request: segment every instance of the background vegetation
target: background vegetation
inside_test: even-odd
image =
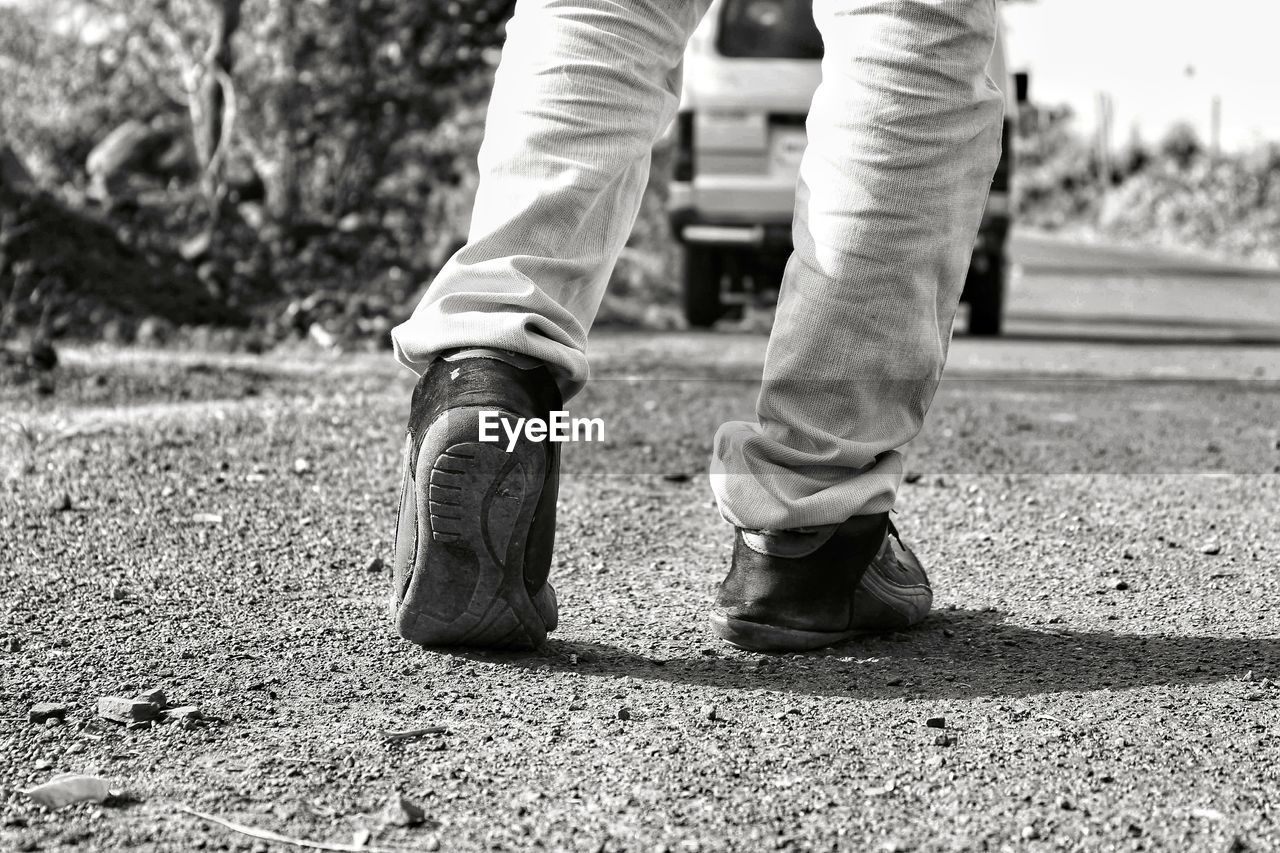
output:
[[[35,329],[40,334],[162,343],[182,328],[201,327],[201,342],[256,348],[304,335],[326,344],[386,341],[386,335],[465,234],[487,95],[512,0],[51,0],[0,8],[0,318],[0,338]],[[1185,128],[1150,149],[1137,143],[1106,165],[1073,132],[1063,110],[1029,109],[1020,117],[1015,181],[1020,222],[1041,228],[1085,230],[1128,240],[1168,243],[1280,264],[1280,149],[1242,157],[1211,156]],[[670,156],[660,149],[642,214],[601,316],[604,322],[675,323],[675,255],[662,212]]]

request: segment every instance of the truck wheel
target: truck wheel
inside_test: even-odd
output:
[[[982,337],[997,337],[1002,333],[1006,282],[1006,264],[1003,258],[993,259],[982,272],[971,270],[970,277],[965,289],[968,293],[969,311],[968,331],[971,336]]]
[[[721,286],[726,267],[723,251],[703,246],[686,245],[683,288],[683,306],[686,319],[691,327],[702,328],[710,327],[724,315],[724,305],[721,295]]]

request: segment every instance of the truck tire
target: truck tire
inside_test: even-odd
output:
[[[972,270],[965,289],[968,295],[969,309],[968,331],[971,336],[980,337],[998,337],[1002,334],[1006,283],[1006,261],[1002,258],[993,258],[982,271]]]
[[[686,245],[684,255],[683,306],[686,319],[689,325],[696,328],[709,328],[725,314],[725,308],[721,294],[721,286],[726,266],[723,251],[713,247]]]

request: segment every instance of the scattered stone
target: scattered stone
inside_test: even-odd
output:
[[[953,737],[947,734],[940,734],[935,737],[934,742],[934,746],[948,747],[954,744],[955,740]]]
[[[213,229],[205,229],[181,242],[179,246],[179,253],[183,259],[189,262],[196,262],[207,257],[212,247]]]
[[[1127,560],[1134,560],[1135,558],[1134,554],[1128,549],[1125,549],[1122,554],[1122,559]]]
[[[385,823],[393,826],[404,827],[411,827],[421,825],[425,820],[425,812],[422,808],[398,793],[391,798],[383,810],[382,817]]]
[[[154,720],[161,713],[161,707],[154,703],[137,699],[128,699],[120,697],[106,696],[99,698],[97,705],[97,712],[98,716],[108,720],[125,724]]]
[[[353,832],[353,837],[352,842],[355,847],[364,847],[368,845],[372,838],[372,833],[367,828],[359,828]]]
[[[64,720],[69,708],[68,704],[44,702],[35,704],[28,710],[28,722],[42,724],[51,719]]]
[[[624,721],[631,720],[632,715],[628,708],[624,706],[618,708],[616,714],[617,719]]]
[[[326,349],[332,349],[337,347],[338,341],[335,335],[324,327],[321,323],[316,322],[311,324],[308,330],[308,337],[319,346]]]
[[[375,557],[366,567],[366,572],[370,574],[382,574],[386,568],[384,560],[380,557]]]
[[[899,677],[894,678],[890,679],[885,684],[890,687],[895,687],[903,685],[903,678]]]
[[[874,788],[869,788],[864,790],[865,796],[878,796],[892,792],[896,787],[896,780],[890,779],[882,786]]]
[[[197,513],[192,516],[192,522],[197,524],[218,525],[223,522],[223,516],[216,513]]]
[[[46,728],[53,729],[62,726],[64,723],[63,719],[56,717],[49,717],[44,724]]]
[[[293,467],[294,474],[302,475],[311,472],[311,465],[309,461],[304,458],[299,457],[294,460]]]
[[[712,705],[706,704],[700,707],[700,715],[709,721],[713,722],[719,719],[716,708]]]
[[[72,500],[68,493],[63,493],[49,505],[50,512],[54,514],[67,512],[72,509]]]
[[[936,728],[941,729],[946,728],[946,722],[945,717],[939,716],[931,717],[926,720],[926,726],[930,728]]]
[[[1218,543],[1212,542],[1206,544],[1202,547],[1201,552],[1206,555],[1213,556],[1219,555],[1222,551],[1222,546]]]
[[[1128,582],[1123,580],[1115,582],[1113,586],[1113,590],[1122,591],[1129,590],[1130,586]]]
[[[3,646],[5,651],[12,653],[20,652],[22,647],[22,641],[17,637],[9,637],[4,640]]]
[[[663,480],[667,482],[676,483],[683,483],[688,482],[692,479],[691,475],[685,472],[671,472],[663,475]]]
[[[1074,803],[1069,799],[1065,797],[1060,797],[1057,802],[1058,807],[1062,810],[1067,811],[1071,811],[1075,809]]]
[[[906,472],[903,479],[904,483],[913,485],[919,482],[923,478],[923,474],[921,472],[912,470]]]
[[[1039,838],[1039,832],[1034,826],[1028,825],[1022,828],[1020,835],[1023,840],[1034,840]]]
[[[165,722],[181,722],[185,720],[202,720],[203,716],[198,706],[192,705],[186,705],[164,710],[161,714],[161,716]]]
[[[955,638],[955,631],[945,627],[942,631],[942,635],[946,638]]]
[[[106,781],[98,777],[74,774],[62,774],[41,785],[21,791],[27,798],[38,804],[54,810],[79,802],[102,802],[112,796]]]

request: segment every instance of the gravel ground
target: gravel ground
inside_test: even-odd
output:
[[[607,445],[567,448],[554,579],[563,602],[562,627],[540,654],[446,654],[413,648],[390,634],[383,605],[410,377],[379,356],[267,359],[100,350],[67,352],[53,396],[37,398],[29,386],[0,389],[7,424],[0,445],[0,850],[286,850],[191,816],[181,806],[284,835],[321,841],[403,850],[1280,850],[1280,685],[1280,532],[1280,392],[1264,348],[1239,351],[1251,373],[1198,376],[1195,356],[1118,346],[1112,364],[1150,363],[1127,379],[1072,368],[1066,348],[1043,347],[1033,370],[1016,356],[1031,344],[991,342],[959,351],[912,456],[896,519],[935,579],[937,612],[916,630],[785,658],[737,652],[714,639],[703,614],[731,550],[702,474],[716,423],[750,413],[763,346],[761,335],[602,336],[594,345],[601,379],[572,408],[609,424]],[[130,730],[95,718],[96,699],[155,687],[204,712],[205,724]],[[103,774],[123,793],[109,802],[49,812],[18,792],[64,771]],[[421,825],[397,827],[383,808],[399,794],[425,810]],[[64,725],[30,724],[27,710],[35,702],[70,703]],[[386,732],[430,727],[444,732],[389,742]],[[1015,369],[983,371],[984,359],[1007,352]],[[1166,375],[1179,357],[1186,375]]]

